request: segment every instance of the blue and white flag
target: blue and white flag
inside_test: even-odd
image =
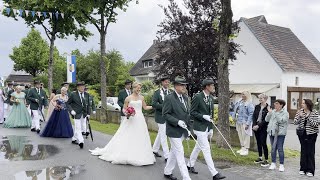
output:
[[[76,56],[74,55],[70,55],[72,56],[67,56],[67,82],[70,83],[75,83],[76,81]]]

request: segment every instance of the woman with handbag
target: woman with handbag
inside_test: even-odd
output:
[[[298,111],[297,112],[294,120],[294,124],[298,126],[296,130],[301,146],[300,157],[300,169],[299,174],[302,175],[306,174],[306,175],[310,177],[314,176],[315,170],[315,145],[317,138],[317,134],[319,131],[318,127],[320,123],[319,119],[319,115],[317,111],[313,110],[313,104],[311,100],[309,99],[303,99],[301,106],[302,106],[302,109]]]

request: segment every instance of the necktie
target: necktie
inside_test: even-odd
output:
[[[81,101],[83,108],[85,105],[85,99],[84,101],[83,93],[79,93],[81,94]]]
[[[40,94],[40,89],[37,89],[38,94]]]
[[[166,96],[168,94],[166,89],[163,89],[164,95]]]
[[[187,109],[186,106],[186,105],[182,97],[183,96],[178,97],[180,98],[180,102],[183,104],[186,109]]]
[[[131,95],[131,91],[129,90],[128,89],[128,94]]]

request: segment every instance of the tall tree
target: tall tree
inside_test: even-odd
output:
[[[214,27],[213,23],[218,17],[221,10],[221,3],[217,0],[208,0],[204,1],[194,0],[184,0],[183,4],[186,9],[186,13],[183,13],[183,11],[174,0],[169,0],[169,4],[168,7],[163,7],[165,18],[161,24],[159,25],[161,29],[158,32],[160,43],[156,44],[159,55],[157,62],[160,66],[156,71],[158,76],[168,75],[172,78],[179,74],[184,76],[191,85],[188,88],[188,93],[191,96],[201,90],[201,83],[202,79],[209,77],[214,79],[217,83],[217,62],[219,54],[219,45],[218,41],[219,37],[218,30]],[[229,54],[231,59],[236,59],[234,54],[238,52],[238,45],[230,41],[232,52]],[[238,29],[236,25],[234,29]]]
[[[87,0],[84,5],[83,0],[78,0],[78,3],[72,3],[77,6],[75,9],[79,9],[82,16],[86,18],[95,26],[98,31],[100,35],[100,70],[101,76],[100,80],[101,88],[101,96],[102,106],[106,109],[107,77],[106,78],[107,73],[105,61],[106,57],[106,37],[108,28],[110,24],[116,22],[116,18],[118,14],[115,10],[121,10],[125,11],[131,1],[136,1],[137,4],[139,0]]]
[[[223,134],[226,136],[227,140],[231,139],[230,138],[229,114],[229,100],[230,102],[229,93],[229,70],[230,48],[231,48],[229,38],[232,33],[232,21],[233,13],[231,7],[231,0],[221,0],[222,10],[220,18],[219,31],[219,48],[218,71],[218,83],[219,93],[218,100],[219,104],[218,106],[219,110],[218,115],[218,126]],[[227,148],[227,144],[224,141],[221,136],[218,136],[217,143],[218,146]]]
[[[6,1],[7,7],[16,9],[29,10],[42,13],[43,12],[51,13],[54,15],[51,17],[47,14],[41,14],[41,16],[36,15],[34,16],[31,11],[28,15],[24,14],[22,17],[25,21],[27,25],[33,27],[37,25],[41,26],[44,30],[50,42],[50,48],[48,62],[48,82],[49,92],[51,92],[53,85],[54,51],[54,46],[56,38],[64,38],[70,35],[74,35],[76,40],[79,37],[86,41],[87,37],[92,34],[88,31],[87,31],[85,27],[87,20],[81,16],[76,16],[77,9],[72,8],[73,1],[57,0],[29,0],[27,1]],[[9,14],[5,11],[4,15],[17,19],[15,14],[11,11]],[[64,17],[59,16],[59,13],[64,13]]]
[[[13,53],[9,55],[11,59],[14,63],[14,70],[22,70],[30,74],[34,77],[42,73],[48,68],[46,59],[48,58],[49,51],[49,47],[47,43],[41,36],[40,32],[32,28],[31,30],[26,37],[22,39],[20,44],[19,47],[14,47],[13,49]]]

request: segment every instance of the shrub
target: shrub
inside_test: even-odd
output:
[[[218,107],[214,107],[214,121],[217,125],[218,121]],[[229,114],[229,122],[231,126],[235,126],[235,122]]]

